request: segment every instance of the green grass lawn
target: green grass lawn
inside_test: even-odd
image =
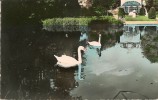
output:
[[[149,18],[145,16],[141,16],[137,15],[136,18],[132,18],[131,16],[125,16],[125,20],[128,21],[155,21],[157,19],[149,19]]]

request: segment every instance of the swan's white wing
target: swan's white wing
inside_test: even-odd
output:
[[[67,68],[75,66],[78,64],[78,61],[72,57],[64,55],[60,56],[62,57],[58,57],[58,61],[57,64],[61,67]]]
[[[60,57],[59,57],[58,61],[64,63],[69,63],[69,64],[73,63],[77,63],[78,61],[74,58],[69,56],[63,55]]]
[[[78,65],[74,63],[69,63],[57,62],[57,66],[58,65],[61,67],[68,68],[73,67]]]

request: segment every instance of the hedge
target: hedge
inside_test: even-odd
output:
[[[112,23],[110,24],[122,24],[122,21],[114,19],[113,17],[109,16],[104,16],[96,17],[98,16],[95,16],[91,17],[86,17],[74,18],[70,17],[62,18],[56,18],[46,19],[42,21],[43,25],[43,28],[49,31],[79,31],[87,29],[89,24],[93,21],[104,21],[108,23],[108,24]]]

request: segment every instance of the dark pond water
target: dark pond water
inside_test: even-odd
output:
[[[152,63],[144,56],[142,46],[137,42],[141,42],[141,37],[145,34],[150,34],[150,30],[140,31],[135,33],[131,33],[115,30],[116,28],[110,26],[107,30],[101,31],[92,31],[87,34],[88,40],[79,41],[81,36],[80,32],[65,33],[61,32],[49,32],[42,30],[37,30],[25,28],[17,28],[11,29],[7,28],[5,31],[6,34],[3,34],[3,38],[2,42],[3,46],[2,51],[2,66],[3,64],[2,73],[2,98],[9,99],[9,98],[20,99],[83,99],[87,99],[91,100],[96,99],[131,98],[158,98],[157,94],[158,92],[158,63]],[[54,66],[57,61],[54,56],[54,54],[60,56],[64,54],[71,56],[77,59],[77,49],[79,45],[85,46],[87,50],[84,52],[82,52],[82,61],[83,59],[82,65],[67,69],[56,66]],[[98,41],[98,32],[102,33],[101,41],[102,47],[100,48],[101,52],[97,48],[89,47],[86,43],[86,41],[91,41],[93,40]],[[123,44],[127,41],[132,44]],[[156,30],[152,29],[155,33],[156,35]],[[119,35],[114,34],[116,31]]]

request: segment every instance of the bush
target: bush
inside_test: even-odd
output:
[[[98,7],[94,7],[94,11],[96,16],[101,16],[106,15],[105,10],[105,8],[101,6],[96,6]]]
[[[151,7],[148,13],[148,18],[151,19],[155,19],[156,17],[156,11],[154,7]]]
[[[89,24],[93,21],[101,21],[113,24],[121,24],[123,23],[119,20],[117,20],[110,16],[102,16],[96,17],[98,16],[93,16],[91,17],[75,18],[69,17],[65,18],[67,17],[63,18],[57,18],[47,19],[42,21],[43,23],[43,28],[49,31],[79,31],[84,27],[88,27]]]
[[[144,7],[140,8],[139,16],[140,15],[145,15],[146,12]]]
[[[125,12],[123,8],[119,8],[118,15],[118,16],[123,18],[125,16]]]

